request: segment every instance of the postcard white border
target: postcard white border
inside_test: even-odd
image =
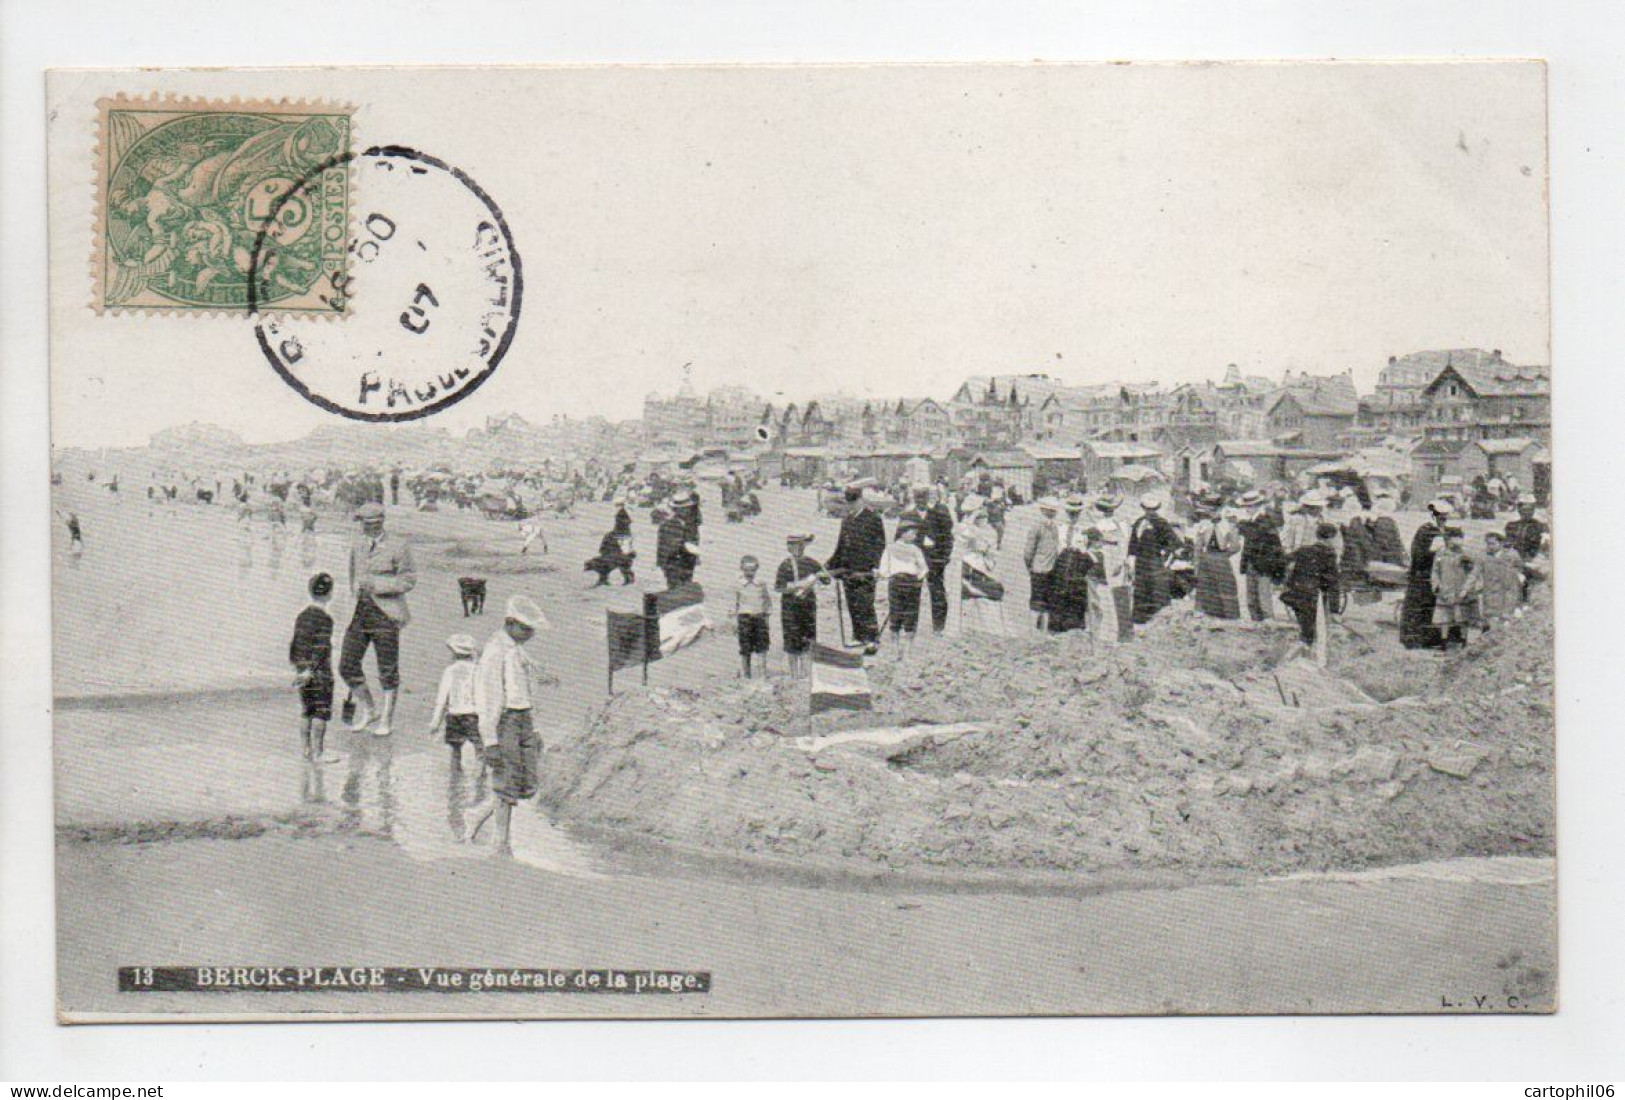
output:
[[[0,585],[5,673],[0,709],[0,1078],[35,1081],[254,1079],[273,1067],[298,1078],[731,1077],[941,1077],[1514,1079],[1556,1083],[1621,1077],[1609,1006],[1625,987],[1625,948],[1617,934],[1625,903],[1621,783],[1625,751],[1612,684],[1625,605],[1618,564],[1618,410],[1625,409],[1624,332],[1616,278],[1625,229],[1617,215],[1619,166],[1625,140],[1617,94],[1617,59],[1625,50],[1625,25],[1588,3],[1470,0],[1393,4],[1203,2],[850,4],[812,0],[709,4],[506,3],[478,0],[415,5],[369,0],[326,6],[320,21],[254,17],[264,6],[153,0],[121,7],[64,0],[14,0],[0,9],[5,134],[0,245]],[[393,1024],[60,1028],[53,1023],[54,970],[48,726],[47,419],[43,68],[53,66],[544,62],[1533,57],[1550,61],[1553,287],[1556,447],[1564,452],[1557,509],[1562,733],[1559,746],[1562,1011],[1550,1018],[1181,1019],[530,1024],[516,1044],[512,1024]],[[434,26],[402,15],[437,9]]]

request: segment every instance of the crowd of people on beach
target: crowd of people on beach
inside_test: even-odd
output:
[[[819,633],[820,603],[832,597],[841,647],[908,660],[919,633],[947,633],[955,603],[960,632],[991,635],[1084,633],[1096,646],[1120,645],[1178,601],[1215,620],[1291,621],[1304,648],[1311,651],[1349,606],[1396,596],[1400,642],[1409,649],[1449,650],[1519,614],[1550,571],[1550,532],[1530,494],[1487,485],[1490,515],[1510,501],[1518,517],[1469,544],[1462,521],[1484,519],[1484,495],[1475,483],[1471,504],[1435,498],[1406,546],[1394,516],[1401,501],[1359,483],[1212,489],[1180,497],[1062,488],[1031,499],[983,473],[957,485],[852,478],[814,493],[818,513],[840,515],[839,531],[827,555],[814,555],[817,536],[808,528],[784,532],[784,555],[776,562],[745,554],[726,600],[745,678],[762,674],[776,633],[791,676],[806,677]],[[700,483],[692,477],[603,473],[571,481],[507,470],[459,480],[434,472],[333,470],[294,476],[280,472],[222,476],[211,487],[198,477],[155,478],[147,496],[153,507],[192,501],[234,506],[247,555],[264,520],[276,560],[285,541],[296,538],[304,565],[313,565],[315,534],[324,514],[349,515],[357,524],[343,579],[354,602],[335,648],[336,578],[325,571],[308,578],[309,603],[296,618],[288,654],[300,690],[302,754],[315,765],[334,761],[325,739],[339,688],[346,694],[338,715],[348,731],[386,737],[394,731],[401,680],[400,643],[417,574],[409,542],[386,528],[386,503],[428,509],[502,485],[504,502],[515,500],[514,486],[612,503],[612,524],[584,566],[594,587],[637,584],[640,571],[632,509],[646,507],[654,530],[652,568],[668,591],[693,583],[704,541]],[[491,792],[467,835],[493,819],[498,846],[507,846],[512,806],[536,793],[538,749],[531,714],[538,671],[525,646],[548,621],[537,601],[520,594],[506,601],[500,625],[483,644],[467,633],[452,634],[429,728],[449,746],[457,770],[467,745]],[[715,483],[726,523],[758,522],[762,482],[754,472],[728,471]],[[547,551],[540,510],[520,509],[518,554]],[[72,555],[83,553],[84,529],[77,509],[60,507]],[[1033,510],[1018,546],[1006,547],[1006,522],[1016,507]],[[1027,579],[1026,615],[1012,614],[1011,573]],[[376,694],[362,668],[369,651],[377,664]]]
[[[1116,491],[1039,496],[1020,553],[1028,584],[1026,629],[1048,633],[1087,632],[1099,644],[1121,644],[1173,602],[1189,598],[1197,612],[1211,618],[1267,622],[1288,616],[1305,648],[1311,650],[1351,604],[1371,604],[1403,591],[1398,607],[1401,642],[1409,649],[1444,649],[1467,644],[1471,635],[1519,612],[1533,586],[1548,576],[1550,536],[1529,493],[1515,499],[1519,517],[1469,550],[1452,501],[1439,497],[1407,549],[1395,518],[1397,498],[1356,485],[1323,484],[1295,494],[1287,486],[1201,491],[1182,501],[1184,516],[1170,516],[1170,498],[1154,492],[1139,497],[1135,516],[1123,518],[1129,503]],[[843,644],[874,655],[888,627],[898,653],[909,653],[927,607],[931,632],[949,628],[949,569],[956,564],[962,632],[1016,634],[997,560],[1004,548],[1004,519],[1019,496],[1000,485],[968,478],[957,490],[940,483],[883,489],[870,479],[853,480],[840,489],[842,523],[834,548],[822,563],[810,555],[811,532],[790,532],[770,590],[780,602],[780,638],[792,672],[805,672],[805,654],[817,638],[817,592],[834,589]],[[657,565],[670,589],[692,581],[702,539],[697,493],[679,484],[655,509]],[[734,601],[744,674],[767,645],[771,601],[755,555],[743,560]],[[613,537],[630,538],[631,516],[619,505]],[[588,568],[613,566],[608,535],[602,553]]]

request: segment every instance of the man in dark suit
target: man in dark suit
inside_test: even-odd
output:
[[[671,512],[662,519],[659,525],[656,554],[657,564],[666,578],[669,590],[691,581],[698,561],[698,538],[692,510],[697,503],[693,493],[685,490],[673,497]]]
[[[872,654],[878,650],[879,630],[875,607],[876,589],[876,571],[886,548],[887,538],[884,523],[878,509],[883,498],[874,489],[853,487],[847,489],[846,495],[850,510],[843,519],[835,549],[825,566],[831,574],[840,578],[855,639],[863,645],[866,653]]]
[[[1537,502],[1533,494],[1524,494],[1517,499],[1518,519],[1511,521],[1506,525],[1504,538],[1506,545],[1515,550],[1523,560],[1521,595],[1524,602],[1528,601],[1532,581],[1541,575],[1530,568],[1530,563],[1548,550],[1549,536],[1547,525],[1535,517]]]
[[[1292,610],[1299,624],[1301,639],[1306,646],[1313,646],[1317,637],[1317,621],[1320,598],[1324,594],[1328,616],[1341,610],[1341,590],[1338,558],[1335,546],[1339,532],[1335,524],[1323,522],[1317,526],[1315,542],[1294,552],[1291,556],[1287,578],[1280,600],[1283,604]]]
[[[1161,500],[1149,494],[1141,498],[1142,515],[1131,526],[1128,554],[1134,560],[1132,616],[1135,625],[1144,625],[1169,604],[1172,598],[1168,562],[1180,542],[1172,525],[1160,515]]]
[[[1246,599],[1249,616],[1254,621],[1266,621],[1273,618],[1274,589],[1285,580],[1287,561],[1280,537],[1280,525],[1276,513],[1266,505],[1264,494],[1256,490],[1249,490],[1238,499],[1237,506],[1250,514],[1239,526],[1242,542],[1240,565],[1245,581]]]
[[[928,486],[919,486],[914,491],[914,504],[902,515],[915,521],[919,528],[919,543],[927,561],[928,571],[927,584],[931,609],[933,631],[940,634],[946,627],[949,608],[946,587],[945,574],[954,549],[954,518],[946,503],[932,500],[933,490]]]

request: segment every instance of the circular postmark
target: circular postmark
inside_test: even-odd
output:
[[[351,419],[379,422],[409,421],[431,415],[469,396],[495,371],[511,345],[521,310],[522,267],[504,216],[494,201],[464,172],[418,150],[390,145],[335,156],[273,197],[266,191],[253,213],[261,228],[249,264],[249,309],[262,353],[290,387],[317,406]],[[345,269],[330,273],[320,298],[333,315],[276,314],[276,289],[293,245],[314,233],[329,234],[345,234]],[[348,165],[357,204],[347,223],[314,225],[300,214],[335,165]]]

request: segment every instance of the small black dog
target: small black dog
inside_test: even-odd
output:
[[[486,595],[486,580],[482,578],[462,577],[458,579],[464,617],[483,614]]]

